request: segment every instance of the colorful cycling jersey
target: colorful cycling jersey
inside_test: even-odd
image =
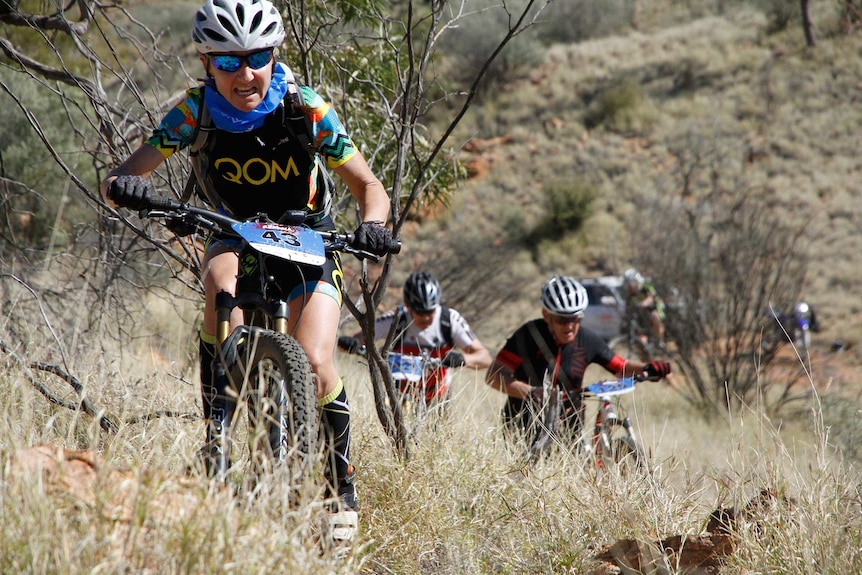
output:
[[[316,169],[308,154],[291,135],[284,122],[282,105],[266,118],[262,127],[248,132],[237,133],[214,129],[208,138],[209,170],[208,175],[225,210],[241,220],[263,212],[276,219],[288,210],[308,209],[318,211],[323,200],[317,192]],[[325,158],[329,168],[337,168],[354,156],[357,151],[334,110],[321,96],[307,86],[299,86],[307,106],[317,153]],[[168,112],[147,142],[161,152],[165,158],[193,144],[202,102],[202,87],[188,89],[183,100]],[[206,90],[216,89],[207,85]]]
[[[451,342],[447,342],[441,327],[441,309],[438,305],[431,325],[422,331],[409,321],[402,333],[396,335],[396,344],[392,352],[417,356],[428,353],[430,357],[441,358],[454,348],[467,349],[476,338],[469,325],[460,313],[448,307],[451,325]],[[446,367],[430,370],[425,381],[426,401],[430,401],[436,397],[442,397],[449,388],[451,375]],[[397,320],[403,308],[399,308],[378,317],[375,322],[375,340],[383,340]],[[410,386],[402,382],[402,392],[406,392]]]

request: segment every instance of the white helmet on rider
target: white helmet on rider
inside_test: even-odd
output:
[[[623,281],[626,286],[635,286],[640,289],[645,280],[643,276],[634,268],[629,268],[624,272],[623,277]]]
[[[207,0],[205,5],[196,12],[192,34],[193,41],[198,52],[202,54],[228,52],[240,52],[260,50],[277,47],[284,41],[285,33],[281,16],[270,0]]]
[[[582,317],[589,303],[588,295],[585,288],[581,284],[571,277],[559,275],[551,278],[543,285],[541,298],[543,308],[552,314]]]

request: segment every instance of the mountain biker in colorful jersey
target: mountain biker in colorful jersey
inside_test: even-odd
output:
[[[491,354],[473,332],[468,323],[459,312],[442,304],[442,292],[438,280],[427,271],[412,273],[406,280],[403,290],[404,305],[382,315],[375,320],[375,340],[383,340],[395,323],[395,341],[392,351],[399,354],[420,356],[426,353],[433,358],[442,358],[441,367],[431,371],[425,380],[425,402],[430,403],[445,396],[449,389],[451,376],[448,369],[463,366],[475,369],[485,369],[491,365]],[[366,341],[360,332],[352,336],[341,336],[338,341],[339,348],[351,353],[356,353]],[[410,391],[409,382],[401,381],[402,394]]]
[[[382,256],[391,242],[391,232],[383,225],[389,213],[389,198],[384,188],[346,132],[333,107],[309,87],[300,86],[317,154],[309,154],[285,124],[284,103],[293,74],[285,64],[277,61],[277,49],[286,38],[281,15],[269,0],[208,0],[195,14],[192,38],[206,77],[204,85],[187,90],[183,99],[167,113],[150,137],[102,181],[102,194],[110,205],[140,209],[152,189],[148,176],[176,152],[192,145],[202,107],[206,105],[215,128],[210,137],[214,145],[209,149],[204,193],[213,207],[240,220],[261,213],[276,221],[288,210],[307,210],[306,225],[318,230],[335,230],[331,216],[319,212],[323,199],[316,188],[317,163],[322,160],[344,180],[358,204],[362,219],[353,246]],[[333,463],[327,466],[327,475],[340,500],[336,510],[355,526],[357,504],[354,485],[354,470],[350,462],[350,413],[346,392],[333,360],[342,300],[341,264],[337,254],[330,254],[318,274],[284,278],[293,284],[288,330],[304,348],[316,377],[318,401]],[[234,294],[238,267],[237,242],[216,236],[209,238],[201,269],[205,292],[204,320],[200,335],[201,388],[207,431],[206,444],[202,454],[208,474],[222,477],[228,464],[221,447],[234,407],[224,381],[213,381],[212,363],[215,352],[215,295],[223,290]],[[236,309],[231,317],[231,328],[242,322],[242,310]]]
[[[651,330],[646,334],[660,347],[664,345],[665,335],[665,327],[664,322],[665,314],[664,303],[657,293],[655,287],[646,281],[644,277],[637,270],[630,268],[623,273],[623,295],[626,306],[625,323],[634,319],[641,328]]]
[[[580,429],[583,417],[582,393],[584,373],[590,364],[599,364],[617,377],[630,376],[642,373],[652,378],[662,379],[671,373],[671,365],[666,361],[654,361],[647,363],[627,359],[615,354],[599,335],[580,325],[589,302],[585,288],[573,278],[561,274],[550,278],[541,289],[542,317],[528,321],[517,329],[507,340],[487,372],[486,383],[508,396],[503,409],[503,420],[507,428],[524,432],[526,437],[531,439],[535,429],[534,414],[542,402],[543,378],[546,371],[551,369],[566,395],[565,411],[568,415],[564,424],[574,434]]]

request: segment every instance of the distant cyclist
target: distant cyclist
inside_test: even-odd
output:
[[[640,328],[644,330],[650,341],[660,348],[664,348],[665,332],[664,320],[665,316],[664,304],[653,285],[647,282],[645,278],[636,269],[630,268],[623,273],[623,294],[626,306],[626,314],[625,326],[630,321],[635,321]]]
[[[820,331],[820,325],[813,306],[803,301],[799,301],[794,307],[794,317],[797,321],[797,325],[806,322],[810,330],[816,333]]]
[[[375,340],[383,340],[395,323],[395,341],[392,351],[400,354],[441,358],[441,367],[430,372],[425,382],[425,397],[426,403],[445,396],[449,388],[450,375],[447,368],[464,367],[484,369],[491,365],[491,354],[473,332],[468,323],[459,312],[442,304],[442,291],[438,281],[429,271],[413,272],[407,279],[403,288],[404,305],[382,315],[375,322]],[[350,353],[357,353],[366,342],[361,332],[351,336],[341,336],[338,341],[339,348]],[[407,392],[405,381],[402,392]]]
[[[785,343],[790,339],[798,350],[809,350],[811,346],[811,333],[818,333],[821,328],[813,306],[803,301],[799,301],[794,306],[792,311],[777,313],[772,310],[766,310],[773,328],[765,332],[762,343],[764,350],[773,350],[777,349],[778,344]]]
[[[627,359],[615,354],[599,335],[580,325],[589,302],[585,288],[572,277],[557,275],[547,280],[541,291],[542,317],[528,321],[512,334],[498,353],[486,376],[486,384],[508,395],[503,411],[503,420],[508,428],[523,431],[531,438],[534,432],[533,421],[535,410],[529,407],[541,405],[544,373],[550,369],[568,397],[563,411],[567,414],[564,426],[575,435],[581,427],[583,407],[581,399],[585,371],[590,364],[598,364],[618,377],[644,373],[648,376],[661,379],[671,373],[671,365],[665,361],[654,361],[647,363]]]

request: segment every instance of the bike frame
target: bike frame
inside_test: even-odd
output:
[[[592,438],[586,438],[589,431],[581,427],[577,445],[595,459],[595,465],[600,471],[619,465],[628,457],[637,468],[643,468],[646,463],[631,421],[625,414],[620,403],[621,396],[634,391],[636,382],[643,381],[643,377],[633,377],[599,381],[581,390],[581,404],[595,400],[597,407],[596,415],[592,430]],[[568,401],[565,392],[553,381],[553,377],[546,372],[543,385],[546,401],[537,415],[540,419],[540,432],[529,447],[529,459],[534,460],[551,445],[556,442],[562,419],[565,415],[564,404],[578,404]]]
[[[584,398],[594,397],[598,405],[595,422],[593,428],[593,445],[596,455],[596,464],[599,468],[603,468],[610,463],[618,463],[616,448],[614,444],[614,430],[622,427],[628,445],[639,450],[637,438],[630,419],[621,408],[620,403],[621,395],[635,391],[634,378],[623,378],[623,379],[598,382],[587,387]],[[604,388],[609,388],[608,384],[615,384],[630,381],[632,386],[628,387],[628,383],[624,383],[619,392],[605,393],[598,391]],[[599,392],[592,392],[591,388]]]

